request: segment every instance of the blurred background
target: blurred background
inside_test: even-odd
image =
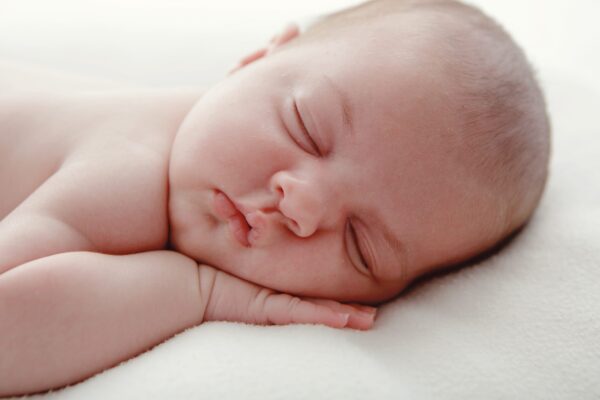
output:
[[[0,0],[0,61],[8,60],[48,67],[75,73],[91,75],[138,84],[155,86],[192,85],[207,86],[224,76],[225,72],[239,57],[264,43],[289,21],[317,15],[360,3],[355,0],[307,0],[301,1],[267,0],[222,0],[216,1],[194,0],[52,0]],[[600,70],[600,0],[504,0],[478,0],[470,2],[480,7],[507,28],[525,49],[543,81],[548,74],[573,74],[600,90],[600,79],[596,76]]]

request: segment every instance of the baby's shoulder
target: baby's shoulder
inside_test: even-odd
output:
[[[0,120],[0,152],[11,156],[0,158],[0,218],[3,225],[35,216],[44,216],[30,221],[37,226],[41,243],[49,243],[50,238],[60,235],[55,226],[63,226],[80,235],[73,243],[86,243],[95,245],[91,250],[112,253],[132,253],[163,248],[168,236],[167,202],[168,168],[171,144],[180,122],[187,110],[178,111],[168,104],[169,96],[151,93],[114,92],[110,93],[43,94],[34,98],[28,96],[14,97],[13,109],[18,115]]]

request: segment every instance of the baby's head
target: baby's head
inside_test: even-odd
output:
[[[172,245],[177,250],[257,284],[292,294],[373,303],[392,298],[418,276],[465,261],[499,243],[527,221],[539,201],[546,179],[549,154],[549,127],[543,97],[524,55],[503,30],[478,11],[455,1],[379,1],[367,3],[326,17],[300,36],[293,26],[277,36],[268,49],[261,49],[243,60],[240,68],[206,93],[186,117],[177,134],[171,155],[169,207]]]

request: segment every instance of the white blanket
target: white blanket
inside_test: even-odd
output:
[[[77,385],[37,397],[44,399],[265,399],[600,399],[600,154],[600,29],[596,20],[600,12],[600,2],[580,0],[576,7],[567,1],[482,1],[477,2],[509,28],[531,57],[547,94],[554,136],[550,179],[540,207],[529,225],[504,250],[478,263],[421,284],[381,309],[373,331],[335,330],[319,326],[262,327],[231,323],[208,323],[185,331],[148,352]],[[197,0],[107,2],[3,0],[0,13],[0,57],[104,77],[157,86],[212,83],[240,55],[258,45],[294,17],[326,11],[317,0],[302,2],[222,0],[217,5]],[[333,1],[330,7],[356,3],[352,1]]]

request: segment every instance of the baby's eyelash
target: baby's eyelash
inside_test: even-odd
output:
[[[351,243],[352,248],[352,252],[355,252],[360,260],[361,265],[366,269],[369,270],[370,268],[363,253],[360,248],[360,246],[356,232],[351,220],[348,220],[347,224],[347,228],[349,232]]]
[[[313,153],[314,152],[317,156],[321,156],[321,152],[318,146],[308,131],[304,123],[301,115],[298,108],[296,101],[293,102],[295,116],[299,125],[303,135],[307,141],[311,151],[308,153]],[[298,141],[293,137],[296,142]],[[300,144],[301,148],[303,146]]]

